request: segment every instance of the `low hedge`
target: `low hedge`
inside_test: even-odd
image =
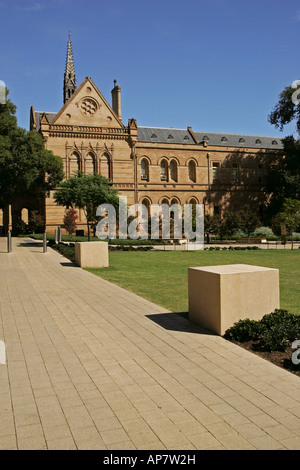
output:
[[[53,240],[49,240],[47,245],[59,252],[68,259],[73,262],[75,262],[75,243],[71,242],[70,243],[64,242],[56,244]],[[148,251],[153,249],[153,247],[151,246],[141,246],[133,247],[135,246],[109,246],[109,251]]]
[[[205,247],[204,250],[213,251],[218,251],[223,250],[221,251],[230,250],[257,250],[261,249],[259,247],[255,245],[251,246],[233,246],[229,245],[231,246],[226,247],[228,246],[219,247],[221,246],[215,246]]]
[[[300,316],[293,314],[286,310],[280,309],[276,309],[272,313],[264,315],[262,319],[257,321],[248,319],[238,321],[224,333],[224,338],[232,341],[236,341],[242,343],[248,341],[254,341],[257,348],[267,352],[276,351],[286,351],[293,341],[300,338]]]
[[[75,262],[75,244],[73,243],[65,244],[67,243],[59,243],[57,244],[53,241],[48,241],[48,246],[56,250],[60,253],[65,257],[70,260],[70,261]]]

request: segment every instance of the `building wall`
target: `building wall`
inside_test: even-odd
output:
[[[245,147],[246,144],[224,145],[199,140],[189,127],[183,133],[184,137],[176,143],[166,138],[154,142],[148,137],[138,138],[138,127],[132,118],[125,127],[120,118],[120,108],[116,113],[108,103],[88,76],[59,112],[53,116],[48,113],[40,113],[38,125],[34,112],[31,113],[31,127],[42,133],[46,147],[62,158],[66,179],[79,169],[88,175],[96,171],[110,178],[121,196],[126,196],[129,205],[138,202],[158,204],[164,202],[185,204],[190,202],[203,203],[207,214],[222,213],[227,209],[237,210],[246,204],[250,204],[254,211],[260,212],[268,197],[263,190],[264,179],[270,167],[278,157],[280,148],[272,149],[271,144]],[[62,225],[65,209],[56,205],[53,200],[53,192],[45,201],[46,229],[51,234],[58,225]],[[78,228],[86,228],[83,212],[79,212]],[[162,178],[162,160],[166,165],[166,178]],[[175,130],[169,130],[175,135]]]
[[[263,190],[263,184],[265,180],[265,175],[276,157],[276,152],[263,149],[244,149],[224,147],[176,146],[137,144],[138,168],[138,189],[139,203],[146,199],[153,203],[158,204],[164,199],[177,199],[179,203],[184,204],[189,203],[191,199],[206,205],[206,213],[213,214],[215,205],[219,207],[220,213],[229,208],[237,210],[246,204],[251,204],[254,210],[259,211],[259,206],[266,203],[267,196]],[[163,158],[168,163],[167,180],[163,181],[161,177],[161,170],[160,165]],[[143,178],[142,160],[146,160],[149,166],[147,175],[147,179]],[[191,174],[189,170],[189,162],[195,162],[195,177],[191,179]],[[172,160],[177,167],[177,177],[171,174],[170,167]]]

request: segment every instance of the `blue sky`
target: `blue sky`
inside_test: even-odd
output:
[[[294,126],[290,126],[282,133],[269,124],[267,118],[282,90],[300,77],[299,45],[300,41],[300,1],[294,0],[65,0],[0,0],[0,79],[6,83],[10,98],[16,104],[18,125],[28,130],[30,105],[40,111],[58,111],[63,105],[63,83],[68,35],[70,29],[78,85],[89,75],[110,104],[114,78],[121,87],[122,118],[125,125],[133,116],[141,126],[184,128],[190,126],[197,131],[283,136],[294,132]]]

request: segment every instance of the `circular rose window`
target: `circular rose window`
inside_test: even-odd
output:
[[[98,104],[97,103],[94,99],[90,98],[86,98],[82,100],[80,104],[80,109],[83,114],[88,115],[86,116],[92,115],[96,112],[98,108]]]

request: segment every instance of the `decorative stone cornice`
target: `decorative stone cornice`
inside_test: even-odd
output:
[[[129,137],[129,133],[128,128],[99,127],[91,126],[68,125],[54,124],[49,124],[47,130],[49,133],[49,137],[75,138],[86,139],[100,139],[121,140],[125,140]],[[43,133],[43,126],[41,126],[41,130]]]

